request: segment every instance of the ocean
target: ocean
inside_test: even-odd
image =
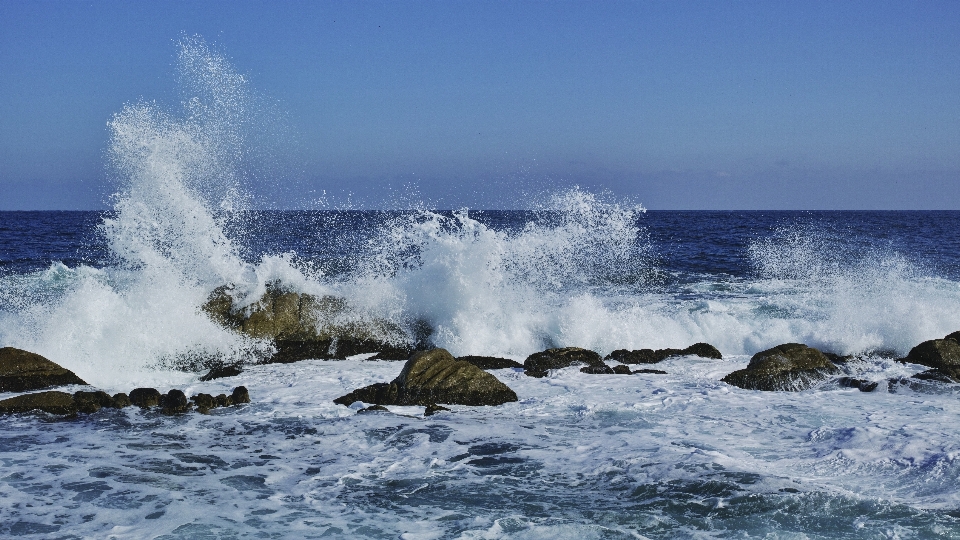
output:
[[[111,394],[143,387],[216,395],[246,385],[253,403],[173,416],[132,407],[63,419],[41,413],[0,417],[0,536],[33,538],[460,538],[960,538],[960,386],[938,382],[888,388],[886,381],[927,369],[896,361],[917,344],[960,329],[960,212],[649,212],[637,202],[574,187],[518,204],[526,210],[436,210],[408,205],[394,210],[257,211],[246,195],[242,145],[245,81],[199,42],[186,40],[180,58],[187,80],[204,90],[177,115],[148,102],[130,104],[113,118],[108,161],[118,184],[109,212],[0,212],[0,344],[40,353]],[[341,406],[332,401],[356,388],[396,378],[404,362],[359,355],[343,360],[308,359],[288,364],[263,364],[273,344],[221,327],[200,308],[215,289],[231,284],[238,308],[255,301],[270,287],[344,300],[340,323],[371,331],[388,328],[394,341],[446,349],[455,355],[490,355],[519,360],[545,348],[575,346],[606,354],[616,349],[681,348],[702,341],[718,347],[724,358],[673,357],[654,366],[667,374],[597,375],[566,367],[536,379],[513,367],[489,371],[516,392],[520,401],[492,407],[450,405],[450,411],[426,417],[421,406],[388,406],[389,412],[357,414],[362,405]],[[827,381],[801,392],[746,391],[720,381],[759,351],[793,341],[855,358],[843,365],[844,375],[881,383],[872,393]],[[183,359],[207,357],[246,364],[241,375],[204,382]]]

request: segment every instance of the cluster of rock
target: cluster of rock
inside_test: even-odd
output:
[[[718,359],[722,358],[722,354],[714,346],[704,343],[698,343],[684,349],[666,349],[654,350],[650,349],[632,350],[620,349],[611,353],[604,358],[594,351],[573,347],[548,349],[528,356],[523,365],[526,375],[534,377],[544,377],[551,370],[582,364],[581,372],[591,374],[635,374],[640,373],[665,374],[665,371],[650,369],[631,370],[626,364],[651,364],[660,362],[670,357],[690,355]],[[622,363],[611,367],[604,360],[614,360]]]

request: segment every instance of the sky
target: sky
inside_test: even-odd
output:
[[[773,1],[500,2],[494,1],[394,2],[229,2],[0,0],[0,210],[105,209],[115,189],[105,158],[110,136],[106,123],[128,103],[154,100],[176,113],[183,97],[176,78],[177,41],[198,34],[231,61],[282,128],[270,129],[270,180],[250,186],[257,205],[274,208],[393,208],[419,201],[438,208],[527,208],[546,195],[573,186],[658,209],[960,209],[960,1],[785,2]]]

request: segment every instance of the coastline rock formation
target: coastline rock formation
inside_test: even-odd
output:
[[[118,393],[111,397],[104,391],[78,391],[73,394],[57,391],[48,391],[25,394],[0,401],[0,414],[24,413],[37,410],[57,415],[75,415],[79,413],[94,413],[104,408],[112,408],[119,409],[135,405],[145,409],[159,406],[163,414],[171,415],[186,412],[193,407],[182,391],[173,388],[165,395],[153,388],[139,388],[131,391],[130,396],[124,393]],[[244,386],[235,387],[230,397],[222,394],[214,398],[208,394],[198,394],[192,398],[199,412],[207,414],[211,408],[220,407],[250,402],[249,393]]]
[[[922,365],[932,369],[913,375],[914,379],[929,380],[952,383],[960,382],[960,341],[960,332],[955,332],[942,339],[938,339],[925,341],[912,348],[902,361]]]
[[[732,372],[723,378],[723,382],[746,389],[772,391],[798,391],[806,389],[841,370],[818,350],[799,343],[787,343],[754,354],[746,368]]]
[[[84,385],[88,384],[72,372],[37,354],[12,347],[2,347],[0,351],[0,392],[21,392],[73,384]]]
[[[554,348],[532,354],[526,358],[523,365],[526,375],[539,378],[545,377],[549,370],[559,369],[575,365],[583,365],[603,373],[613,373],[612,369],[605,364],[599,354],[593,351],[576,347],[567,347],[565,348]]]
[[[613,351],[605,357],[605,360],[613,360],[618,361],[624,364],[651,364],[660,362],[670,357],[691,355],[714,359],[722,359],[722,355],[718,349],[711,345],[706,343],[697,343],[684,349],[660,349],[656,350],[650,349],[631,350],[621,349]]]
[[[287,291],[278,285],[271,285],[257,301],[244,308],[235,309],[230,286],[222,286],[214,290],[202,308],[212,320],[226,327],[255,338],[272,340],[277,352],[264,363],[290,363],[305,359],[344,359],[355,354],[378,353],[374,358],[385,359],[405,359],[411,355],[414,348],[403,344],[405,336],[399,327],[383,319],[362,322],[344,316],[349,310],[345,300],[331,296],[318,297],[310,294]]]
[[[457,360],[446,350],[440,348],[417,353],[407,361],[399,375],[391,383],[379,383],[355,390],[334,400],[336,404],[349,405],[357,401],[381,405],[416,405],[427,406],[436,404],[485,405],[498,405],[519,400],[516,393],[497,379],[471,363]]]

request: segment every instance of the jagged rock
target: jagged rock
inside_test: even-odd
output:
[[[430,404],[425,407],[424,416],[431,416],[440,412],[447,411],[448,413],[451,409],[435,404]]]
[[[960,343],[952,338],[948,339],[938,339],[925,341],[914,347],[902,361],[921,365],[936,369],[960,367]],[[952,336],[958,333],[950,334]]]
[[[470,405],[496,405],[519,400],[511,389],[491,375],[470,363],[456,360],[445,349],[434,349],[417,353],[406,362],[399,376],[390,383],[379,383],[361,388],[333,401],[346,406],[358,401],[383,405],[426,405],[440,403]]]
[[[581,368],[580,371],[581,373],[594,374],[616,374],[617,372],[612,368],[604,364],[605,365],[592,365]]]
[[[161,410],[162,414],[168,415],[172,415],[186,412],[192,407],[186,396],[181,390],[175,389],[170,389],[168,393],[162,396],[160,402]]]
[[[639,369],[632,371],[632,374],[658,374],[662,375],[667,373],[666,371],[654,369]]]
[[[467,355],[465,356],[457,357],[457,360],[469,362],[483,370],[511,368],[523,368],[523,364],[513,360],[498,357],[480,356]]]
[[[724,377],[722,381],[740,388],[771,391],[797,391],[805,389],[833,374],[840,370],[818,350],[799,343],[787,343],[759,352],[752,357],[747,368],[735,371]]]
[[[856,388],[863,392],[871,392],[877,389],[879,385],[878,382],[848,377],[842,377],[837,380],[838,386],[849,388]]]
[[[722,359],[722,355],[718,349],[711,345],[706,343],[697,343],[684,349],[674,349],[670,348],[654,350],[650,349],[631,350],[619,349],[612,352],[605,357],[606,360],[613,360],[627,364],[649,364],[661,362],[667,358],[677,356],[697,356],[715,359]]]
[[[534,377],[546,377],[548,370],[559,369],[575,365],[598,366],[606,367],[600,355],[593,351],[575,347],[554,348],[532,354],[527,357],[523,365],[526,375]]]
[[[47,391],[22,395],[0,401],[0,414],[20,413],[38,410],[59,415],[73,415],[77,413],[77,406],[72,395],[64,392],[54,391]]]
[[[211,368],[209,372],[198,379],[203,382],[204,382],[220,378],[230,377],[238,375],[242,373],[242,366],[239,364],[230,364],[228,365],[221,365]]]
[[[105,392],[101,391],[78,391],[73,394],[73,398],[79,412],[88,413],[94,413],[104,407],[113,408],[115,407],[114,399]]]
[[[915,374],[910,378],[921,380],[932,381],[946,383],[956,383],[960,382],[960,368],[956,367],[942,367],[940,368],[927,370],[923,372]]]
[[[11,347],[2,347],[0,351],[0,392],[21,392],[71,384],[86,385],[86,383],[72,372],[37,354]]]
[[[129,397],[126,393],[116,393],[112,398],[114,403],[114,407],[119,408],[123,408],[128,407],[133,405]]]
[[[239,386],[234,388],[230,397],[230,400],[233,405],[241,404],[250,403],[251,401],[248,390],[245,386]]]
[[[143,408],[148,408],[160,405],[161,396],[160,392],[152,388],[137,388],[130,392],[129,397],[131,404]]]

